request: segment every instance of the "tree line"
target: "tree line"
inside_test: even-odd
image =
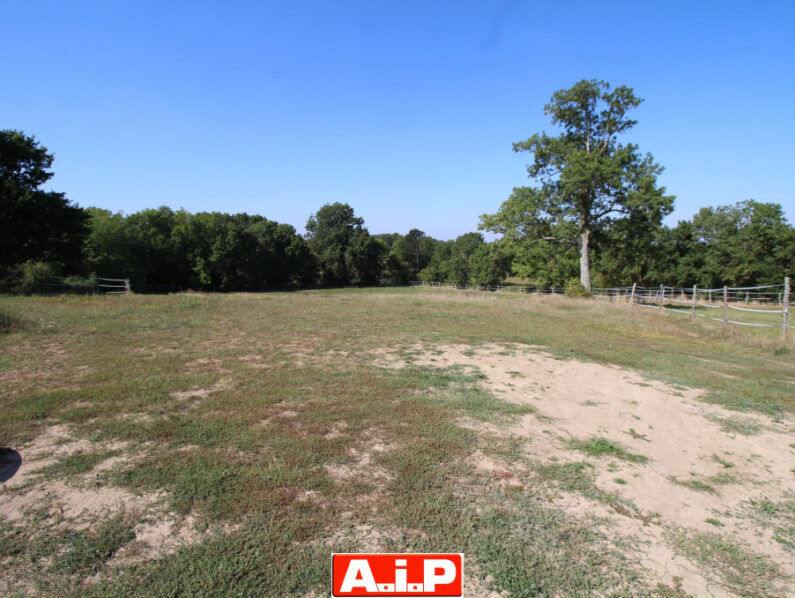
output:
[[[41,189],[52,176],[53,156],[32,137],[13,130],[0,131],[0,270],[43,274],[77,274],[132,279],[135,289],[164,291],[191,288],[230,291],[356,285],[403,284],[415,279],[463,284],[496,285],[513,275],[526,284],[541,286],[624,286],[632,284],[713,287],[779,283],[795,265],[795,228],[786,221],[781,205],[747,200],[731,205],[703,208],[691,219],[668,228],[662,221],[673,209],[674,198],[656,183],[662,167],[632,143],[619,143],[619,136],[637,124],[627,114],[642,102],[630,88],[584,79],[569,89],[556,92],[544,110],[561,131],[556,137],[541,133],[513,145],[516,152],[528,152],[533,159],[526,169],[537,185],[516,188],[495,213],[480,217],[479,230],[495,233],[496,240],[488,242],[481,232],[468,232],[452,240],[437,240],[414,228],[406,233],[371,234],[348,203],[325,204],[308,218],[303,236],[292,227],[258,215],[176,211],[163,206],[126,215],[98,208],[80,209],[60,193]]]

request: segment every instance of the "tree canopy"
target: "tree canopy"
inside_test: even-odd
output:
[[[87,214],[80,208],[71,204],[62,192],[46,191],[40,188],[54,176],[50,170],[54,157],[32,137],[15,130],[1,130],[0,135],[0,267],[13,267],[29,260],[42,260],[58,264],[66,268],[76,269],[82,258],[82,245],[87,232]]]
[[[501,234],[518,257],[534,258],[537,252],[527,247],[528,243],[553,243],[578,249],[580,282],[586,289],[591,287],[590,253],[593,234],[606,229],[623,219],[632,223],[630,234],[637,234],[639,229],[659,226],[663,217],[673,210],[673,197],[664,195],[665,189],[657,186],[656,177],[662,170],[649,154],[641,155],[636,145],[619,143],[617,137],[637,124],[626,114],[641,103],[630,88],[623,86],[614,88],[602,81],[582,80],[569,89],[557,91],[543,110],[563,131],[556,137],[541,133],[513,145],[514,151],[532,153],[533,161],[527,168],[529,176],[540,184],[536,187],[516,189],[496,214],[481,216],[480,228]]]
[[[337,202],[323,205],[317,212],[309,217],[306,226],[308,243],[318,259],[320,272],[320,283],[325,285],[371,284],[378,281],[383,267],[382,259],[389,251],[387,244],[370,236],[363,224],[363,219],[355,216],[353,208],[347,204]]]
[[[564,131],[556,138],[542,133],[514,146],[515,151],[531,151],[534,160],[527,170],[540,184],[515,188],[496,214],[481,216],[480,228],[503,235],[496,242],[487,242],[481,233],[471,231],[449,241],[437,240],[419,229],[371,235],[348,203],[325,204],[307,220],[305,237],[298,234],[293,226],[269,220],[261,215],[176,211],[164,206],[127,215],[97,208],[82,209],[66,200],[64,194],[41,189],[51,178],[52,155],[33,138],[17,131],[0,131],[0,279],[31,281],[58,274],[92,275],[132,279],[135,291],[171,291],[189,289],[232,291],[351,285],[403,284],[415,279],[462,284],[496,285],[512,274],[535,286],[564,286],[592,276],[602,287],[633,284],[713,287],[780,283],[783,276],[795,274],[795,232],[779,204],[748,200],[731,205],[702,208],[693,218],[668,228],[661,223],[674,202],[655,182],[661,168],[631,145],[621,146],[615,138],[636,124],[625,115],[640,102],[627,87],[612,89],[604,82],[582,81],[573,87],[556,93],[545,110]]]

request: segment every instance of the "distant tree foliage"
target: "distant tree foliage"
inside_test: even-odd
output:
[[[315,280],[315,261],[307,244],[292,226],[269,221],[263,217],[244,214],[202,213],[190,214],[182,210],[175,212],[165,206],[125,216],[94,208],[89,208],[91,232],[86,242],[85,253],[89,270],[106,276],[131,278],[139,287],[164,290],[186,288],[207,288],[222,291],[299,287],[312,285]]]
[[[347,204],[338,203],[326,204],[308,219],[306,226],[308,243],[317,257],[319,266],[320,284],[327,285],[374,284],[378,282],[383,268],[383,259],[389,251],[388,245],[372,237],[363,225],[363,219],[355,216],[353,208]]]
[[[673,203],[655,183],[659,167],[631,145],[617,145],[614,135],[635,125],[624,113],[640,102],[628,88],[611,89],[602,82],[585,81],[555,94],[546,110],[566,132],[555,139],[542,134],[515,145],[516,151],[533,151],[535,160],[528,170],[541,181],[541,186],[516,188],[495,214],[481,216],[480,228],[501,235],[489,244],[479,232],[468,232],[450,241],[436,240],[420,229],[371,235],[348,203],[325,204],[307,220],[305,237],[289,225],[271,221],[260,215],[176,211],[164,206],[127,215],[98,208],[81,209],[67,201],[63,194],[40,189],[51,177],[52,155],[33,138],[17,131],[0,131],[0,278],[10,270],[24,281],[18,288],[32,288],[35,280],[65,273],[131,279],[135,291],[167,292],[192,288],[219,291],[269,290],[326,286],[397,284],[420,280],[458,284],[497,285],[513,274],[536,286],[588,290],[582,279],[584,262],[599,286],[621,286],[633,284],[712,287],[780,283],[783,277],[795,275],[795,228],[786,221],[781,205],[748,200],[732,205],[702,208],[693,218],[669,229],[661,220]]]
[[[511,255],[497,244],[487,244],[481,233],[467,233],[458,237],[453,241],[435,241],[433,252],[428,264],[419,274],[419,280],[445,282],[462,285],[467,284],[496,285],[510,274]]]
[[[788,223],[779,204],[748,200],[734,205],[702,208],[690,221],[682,221],[673,229],[662,228],[657,236],[656,262],[651,276],[679,286],[698,284],[703,287],[738,286],[781,283],[783,276],[795,274],[795,228]]]
[[[578,279],[579,257],[576,246],[549,243],[520,243],[523,227],[513,227],[498,241],[487,243],[481,233],[467,233],[451,241],[439,241],[423,233],[369,235],[362,221],[346,203],[320,207],[304,240],[292,226],[245,214],[175,212],[165,207],[146,210],[126,216],[95,208],[88,208],[90,234],[85,243],[85,271],[105,276],[131,278],[139,286],[158,290],[203,288],[221,291],[352,285],[403,284],[415,279],[463,284],[497,285],[513,274],[533,285],[563,287]],[[634,223],[632,217],[620,219],[594,236],[592,271],[599,286],[621,286],[633,283],[712,287],[780,283],[783,276],[790,274],[795,263],[795,230],[785,219],[781,206],[749,200],[730,206],[703,209],[690,221],[683,221],[673,228]],[[575,224],[564,220],[548,224],[550,234],[563,236],[573,231]],[[418,245],[422,269],[416,273]],[[514,216],[517,222],[525,217],[521,213]]]
[[[86,225],[88,217],[84,211],[67,200],[64,193],[40,189],[54,175],[50,170],[54,157],[46,148],[39,145],[35,138],[13,130],[0,130],[0,268],[11,268],[31,260],[45,261],[73,272],[80,268],[83,241],[88,231]]]

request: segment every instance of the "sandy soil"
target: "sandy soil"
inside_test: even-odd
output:
[[[136,539],[122,548],[108,564],[112,566],[146,561],[200,540],[202,535],[194,529],[195,516],[180,517],[166,509],[167,495],[163,492],[135,494],[125,489],[105,483],[98,476],[114,469],[131,465],[136,457],[126,442],[91,442],[73,437],[68,426],[60,424],[46,428],[35,440],[17,449],[22,457],[21,466],[14,476],[0,485],[0,521],[26,528],[35,535],[37,527],[42,531],[48,528],[84,530],[91,530],[98,524],[120,514],[131,520],[138,520],[134,530]],[[42,475],[40,470],[66,456],[84,453],[97,453],[111,450],[126,451],[125,454],[110,457],[102,461],[86,474],[71,477],[68,482]]]
[[[720,534],[777,563],[785,574],[795,575],[795,563],[790,552],[773,539],[773,529],[758,526],[746,516],[750,499],[778,502],[795,496],[792,421],[776,423],[761,415],[741,414],[698,401],[701,391],[675,388],[620,367],[556,358],[533,346],[488,344],[478,346],[458,345],[412,348],[411,364],[435,367],[463,366],[487,376],[480,384],[505,401],[532,406],[536,411],[504,427],[463,422],[485,434],[522,438],[526,455],[532,463],[543,464],[583,461],[593,464],[598,487],[637,505],[620,514],[602,502],[589,500],[578,494],[558,492],[553,500],[567,512],[595,523],[618,543],[632,543],[634,557],[648,570],[650,581],[672,585],[674,577],[681,577],[683,590],[696,596],[728,594],[709,574],[673,551],[665,537],[665,530],[684,528],[706,532],[719,531],[707,519],[721,520]],[[586,441],[593,438],[606,438],[630,452],[648,457],[647,463],[634,463],[610,457],[592,457],[572,448],[571,441]],[[471,459],[480,470],[492,473],[498,484],[518,485],[520,475],[477,452]],[[758,432],[749,436],[727,431],[721,422],[738,420],[754,426]],[[377,352],[380,365],[405,368],[406,362],[384,350]],[[709,484],[713,491],[699,490],[681,483],[695,480]]]

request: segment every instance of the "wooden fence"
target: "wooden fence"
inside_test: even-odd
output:
[[[696,284],[689,288],[678,288],[661,285],[657,287],[645,287],[634,284],[630,287],[592,288],[591,293],[594,297],[604,298],[613,302],[626,302],[628,308],[643,307],[689,315],[692,320],[697,317],[719,322],[726,328],[730,325],[781,328],[785,341],[789,334],[789,314],[792,306],[790,278],[785,276],[783,284],[741,287],[699,288]],[[412,281],[410,285],[477,291],[528,294],[564,294],[564,288],[555,287],[470,285],[436,282]]]

